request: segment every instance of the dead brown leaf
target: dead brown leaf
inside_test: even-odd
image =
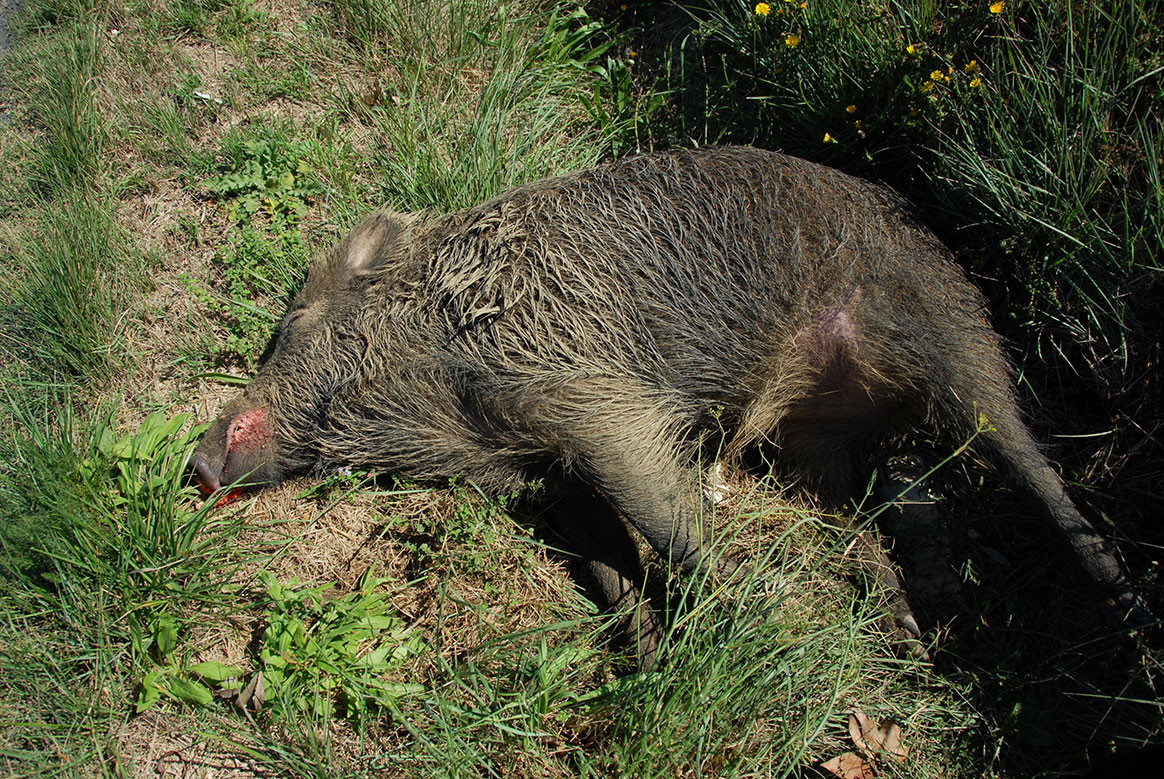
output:
[[[858,754],[850,752],[846,752],[824,763],[821,767],[841,779],[872,779],[875,775],[873,767]]]
[[[904,760],[908,753],[908,748],[901,745],[902,731],[900,726],[891,720],[881,723],[868,717],[859,709],[855,708],[849,715],[849,732],[854,745],[865,755],[872,759],[882,755],[898,761]]]

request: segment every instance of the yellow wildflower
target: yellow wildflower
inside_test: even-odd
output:
[[[930,75],[930,81],[937,82],[943,80],[944,75],[941,70],[937,70],[932,71]]]
[[[973,74],[978,72],[980,68],[976,60],[970,60],[964,67],[964,71],[968,74]]]
[[[857,111],[857,107],[855,104],[851,104],[845,107],[846,113],[853,114]]]
[[[836,141],[829,132],[825,132],[822,142],[827,143],[832,143]]]
[[[787,35],[785,39],[785,43],[788,48],[795,48],[800,42],[800,37],[797,33],[792,33]]]
[[[994,15],[997,15],[1001,14],[1005,7],[1005,2],[998,0],[990,4],[989,8],[989,12]]]
[[[981,77],[974,77],[970,83],[970,87],[975,88],[979,87],[981,84]]]
[[[799,4],[799,8],[801,9],[805,9],[807,6],[807,2],[802,2]]]
[[[854,123],[854,127],[859,131],[861,131],[863,126],[862,124],[862,120],[857,119]]]
[[[922,84],[920,88],[921,92],[926,93],[931,91],[934,87],[934,83],[931,81],[927,81]]]
[[[918,54],[920,50],[919,47],[913,44],[909,44],[906,48],[906,51],[910,56],[914,56]]]
[[[760,2],[755,5],[754,11],[755,15],[761,17],[767,17],[771,11],[771,8],[768,3]]]

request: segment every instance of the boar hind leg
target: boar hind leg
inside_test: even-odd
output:
[[[788,458],[818,496],[826,508],[834,513],[837,524],[848,528],[847,515],[867,492],[872,471],[869,464],[875,448],[896,416],[896,410],[889,401],[877,401],[874,394],[864,395],[863,408],[856,410],[852,418],[836,415],[836,407],[822,415],[820,405],[815,399],[795,407],[781,424],[779,439],[784,457]],[[927,652],[920,641],[921,631],[895,566],[873,530],[855,530],[854,547],[861,572],[870,589],[883,597],[887,615],[881,626],[901,655],[925,659]]]
[[[1117,556],[1115,548],[1082,516],[1068,497],[1063,482],[1050,465],[1022,421],[1008,386],[989,379],[1001,373],[1000,369],[970,378],[979,390],[977,395],[962,394],[976,399],[973,409],[963,409],[963,414],[972,418],[976,416],[982,431],[975,446],[991,457],[1006,477],[1031,496],[1054,527],[1064,546],[1072,555],[1098,595],[1110,621],[1116,626],[1141,627],[1154,623],[1154,619],[1136,592]],[[977,365],[985,364],[986,358],[979,356]],[[959,403],[955,396],[950,403]]]
[[[775,373],[780,377],[749,411],[747,426],[753,430],[773,430],[782,461],[818,496],[826,508],[842,518],[862,502],[870,486],[873,456],[885,436],[911,417],[908,405],[858,358],[860,332],[845,308],[824,311],[795,338],[795,348],[782,352],[785,362]],[[923,658],[926,653],[919,640],[921,633],[896,570],[874,533],[860,529],[855,536],[855,547],[862,572],[871,590],[884,596],[888,614],[882,626],[901,654]]]
[[[571,482],[556,487],[551,494],[546,516],[553,529],[567,541],[571,551],[578,555],[584,572],[592,581],[607,608],[620,616],[618,632],[635,646],[640,670],[650,670],[654,668],[663,629],[662,621],[643,593],[644,576],[637,547],[624,524],[607,502],[587,486]]]

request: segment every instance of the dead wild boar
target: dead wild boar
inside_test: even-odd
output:
[[[424,481],[461,477],[497,494],[543,479],[551,515],[613,605],[628,605],[644,664],[652,663],[658,622],[639,596],[641,571],[637,551],[620,516],[679,569],[730,575],[731,561],[709,562],[698,451],[705,435],[720,435],[730,457],[761,443],[833,507],[865,491],[876,446],[890,431],[921,427],[955,443],[967,439],[984,419],[988,426],[973,444],[1040,507],[1113,613],[1136,624],[1148,619],[1108,542],[1081,516],[1020,418],[999,340],[988,324],[984,301],[936,238],[917,224],[899,198],[877,186],[806,161],[748,147],[651,154],[520,187],[464,212],[446,215],[375,212],[310,271],[255,379],[214,421],[191,461],[207,492],[240,482],[259,484],[342,466],[373,467]],[[904,639],[919,632],[903,598],[892,603]],[[878,549],[869,558],[891,588],[897,581]]]

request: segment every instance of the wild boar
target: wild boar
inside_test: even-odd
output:
[[[621,517],[681,570],[730,575],[734,562],[710,563],[699,452],[709,435],[733,458],[761,443],[835,508],[865,492],[878,445],[890,432],[920,428],[956,443],[985,427],[973,444],[1046,515],[1113,612],[1136,623],[1148,619],[1109,543],[1081,516],[1020,417],[999,339],[988,323],[985,301],[937,239],[914,220],[903,202],[885,189],[810,162],[748,147],[653,153],[523,186],[458,214],[375,212],[310,271],[254,380],[216,419],[192,458],[199,480],[207,492],[238,483],[261,484],[341,466],[370,466],[425,481],[461,477],[497,494],[542,479],[558,526],[585,558],[607,600],[630,608],[645,664],[652,663],[658,620],[638,599],[641,562]],[[919,632],[903,598],[892,605],[906,639]],[[897,582],[882,552],[868,557],[891,588]]]

